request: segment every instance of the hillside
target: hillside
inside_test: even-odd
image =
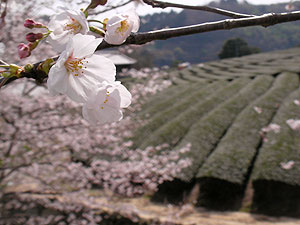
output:
[[[151,60],[154,66],[172,65],[178,62],[186,62],[196,63],[216,60],[224,42],[229,39],[239,37],[247,41],[250,46],[261,48],[262,52],[290,48],[300,44],[299,40],[300,30],[299,22],[281,24],[267,28],[257,27],[242,28],[225,31],[218,31],[188,36],[181,37],[160,41],[155,41],[153,45],[148,45],[139,51],[132,53],[132,57],[140,58],[143,56],[148,56],[146,62],[148,67]],[[149,15],[142,18],[143,23],[140,31],[147,31],[159,29],[167,27],[175,27],[195,24],[225,19],[226,17],[221,16],[210,13],[194,10],[184,10],[178,14],[174,12]],[[210,3],[211,6],[243,13],[254,14],[260,15],[265,13],[276,12],[285,12],[285,4],[261,5],[253,5],[246,3],[238,4],[236,0],[227,1],[223,0],[218,3]],[[300,8],[300,2],[294,2],[296,10]]]
[[[0,218],[0,224],[59,224],[56,222],[32,222],[32,220],[41,221],[58,220],[65,224],[74,219],[95,218],[103,221],[93,224],[179,224],[244,225],[248,224],[267,225],[274,224],[291,225],[300,224],[300,165],[299,148],[300,90],[299,85],[300,63],[300,48],[290,49],[192,65],[182,70],[172,69],[161,71],[154,68],[147,72],[133,70],[121,81],[130,88],[135,106],[125,119],[118,123],[102,126],[91,126],[84,123],[77,114],[78,106],[69,104],[66,98],[58,98],[55,102],[47,97],[34,96],[10,99],[13,93],[3,99],[1,110],[1,140],[14,143],[15,148],[21,151],[20,157],[28,155],[30,160],[39,160],[42,153],[52,161],[48,166],[42,161],[36,161],[28,171],[33,170],[33,175],[19,171],[10,176],[3,192],[5,197],[3,203],[8,207],[3,218],[11,223],[4,223]],[[7,115],[12,116],[17,123],[10,123]],[[291,124],[291,119],[297,120],[298,124]],[[9,129],[12,125],[23,129]],[[299,217],[293,219],[281,216]],[[59,125],[54,121],[59,119]]]

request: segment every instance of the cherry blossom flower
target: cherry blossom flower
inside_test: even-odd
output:
[[[55,50],[60,52],[64,50],[70,37],[71,37],[78,33],[85,34],[89,31],[88,23],[84,14],[82,11],[78,11],[66,10],[58,14],[56,14],[52,16],[48,25],[48,29],[52,31],[47,40],[52,46]]]
[[[285,162],[281,162],[280,165],[282,169],[288,170],[292,168],[294,166],[295,162],[291,160],[292,161]]]
[[[103,82],[99,87],[98,85],[98,89],[94,95],[90,97],[86,103],[83,107],[83,116],[88,122],[93,123],[100,123],[100,124],[113,122],[120,121],[123,117],[122,113],[121,108],[127,108],[131,103],[131,94],[119,81],[112,83]]]
[[[258,112],[256,113],[260,114],[262,113],[262,109],[260,107],[254,106],[253,108],[255,112]]]
[[[128,11],[121,14],[118,14],[114,16],[107,21],[106,28],[106,33],[104,38],[106,42],[110,44],[117,45],[122,44],[127,38],[130,34],[132,32],[137,32],[139,28],[140,24],[140,20],[136,12],[135,13],[135,9],[132,9]]]
[[[76,34],[69,42],[65,51],[60,56],[55,65],[50,68],[47,84],[50,94],[55,95],[59,93],[66,94],[71,99],[76,102],[85,103],[89,95],[95,91],[95,87],[100,83],[104,81],[111,82],[115,82],[116,68],[112,61],[100,55],[93,54],[102,39],[95,39],[95,36],[88,35]]]
[[[293,101],[295,105],[300,106],[300,100],[296,99]]]
[[[286,121],[286,122],[291,129],[294,130],[300,130],[300,120],[289,119],[289,120]]]
[[[296,8],[295,7],[292,2],[292,1],[286,5],[285,8],[287,11],[292,11]]]
[[[279,133],[280,131],[280,125],[273,123],[270,124],[266,127],[262,128],[262,129],[261,131],[265,133],[267,133],[273,131],[275,133]]]

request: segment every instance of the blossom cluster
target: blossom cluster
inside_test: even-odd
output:
[[[97,38],[87,33],[96,29],[90,29],[87,18],[88,11],[75,11],[67,9],[63,9],[63,11],[51,17],[48,26],[29,19],[25,21],[24,26],[30,29],[35,28],[47,29],[47,33],[30,33],[26,35],[26,39],[30,42],[28,45],[21,43],[18,47],[20,59],[30,56],[32,50],[36,48],[40,41],[45,38],[54,50],[61,53],[55,64],[51,66],[48,75],[47,85],[51,95],[64,94],[74,101],[83,104],[82,114],[85,119],[92,124],[98,123],[101,124],[118,121],[123,118],[122,108],[127,108],[131,103],[132,94],[118,81],[116,81],[116,68],[112,61],[105,57],[94,53],[100,43],[104,40],[109,44],[118,45],[126,41],[131,32],[137,32],[140,23],[139,18],[134,9],[116,15],[109,19],[105,19],[103,23],[104,27],[100,34],[103,34],[104,38]]]
[[[62,198],[58,199],[54,195],[49,198],[39,196],[34,198],[30,195],[22,194],[18,194],[15,196],[7,196],[5,200],[7,203],[3,209],[3,215],[8,219],[5,219],[5,224],[10,225],[27,224],[25,225],[48,224],[54,224],[63,225],[67,224],[74,225],[82,225],[86,224],[95,225],[100,223],[103,219],[98,210],[94,210],[86,206],[94,203],[93,199],[82,192],[78,192],[65,194]]]
[[[130,85],[130,91],[134,93],[129,110],[133,112],[124,116],[123,120],[118,123],[106,124],[102,126],[90,126],[83,118],[79,117],[81,104],[70,100],[65,94],[55,97],[49,96],[48,91],[42,87],[36,87],[28,80],[23,88],[23,81],[19,80],[15,82],[13,86],[8,86],[0,93],[2,101],[0,103],[0,146],[1,150],[0,155],[2,161],[1,167],[4,173],[0,174],[0,186],[5,187],[13,193],[20,190],[41,193],[62,193],[63,197],[69,197],[68,193],[73,192],[79,193],[73,200],[79,199],[81,190],[93,188],[103,188],[123,196],[132,196],[154,192],[163,181],[173,179],[176,173],[191,164],[190,159],[181,156],[182,153],[189,150],[189,146],[175,151],[169,149],[164,150],[165,145],[156,147],[149,147],[144,150],[132,149],[131,142],[127,141],[140,122],[136,120],[135,114],[147,98],[169,86],[169,82],[164,82],[165,71],[152,68],[139,71],[134,69],[122,73],[126,76],[134,74],[136,81]],[[14,193],[13,198],[5,205],[14,212],[24,212],[33,210],[41,206],[46,209],[53,210],[59,210],[57,216],[33,215],[24,214],[20,215],[20,220],[26,216],[26,222],[11,222],[13,224],[48,224],[47,221],[67,221],[66,224],[81,224],[81,221],[88,221],[88,224],[93,224],[92,221],[98,218],[92,211],[86,210],[76,213],[77,207],[56,201],[50,204],[41,201],[37,206],[28,204],[35,202],[29,197],[27,201],[20,201]],[[91,215],[92,219],[82,218],[86,213]],[[29,96],[20,96],[17,92],[29,94]],[[0,207],[6,202],[0,201]]]

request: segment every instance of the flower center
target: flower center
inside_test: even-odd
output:
[[[124,20],[119,24],[121,24],[120,27],[117,28],[115,32],[117,33],[121,33],[121,35],[125,35],[123,34],[128,30],[129,26],[128,22],[126,21],[128,20]]]
[[[109,92],[108,90],[106,93],[106,97],[104,101],[104,104],[108,102]],[[104,109],[104,106],[102,104],[100,108],[103,109]]]
[[[81,30],[82,26],[77,20],[71,17],[70,16],[71,22],[72,23],[65,24],[64,29],[65,30],[66,30],[74,34],[78,33]]]
[[[69,57],[65,63],[65,65],[64,63],[66,69],[69,74],[71,73],[72,74],[75,76],[78,76],[83,74],[83,68],[88,68],[85,66],[84,65],[88,63],[88,62],[85,57],[80,59],[78,58],[74,58],[71,56],[69,56]]]

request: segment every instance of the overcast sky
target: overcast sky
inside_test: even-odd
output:
[[[189,5],[203,5],[207,4],[213,0],[184,0],[186,1],[178,0],[161,0],[167,2],[179,3]],[[253,4],[266,4],[283,3],[287,3],[291,1],[289,0],[247,0],[248,3]],[[148,6],[138,7],[138,13],[141,15],[143,15],[151,13],[158,12],[162,11],[163,10],[157,9],[153,9],[152,7]],[[163,11],[166,12],[170,11],[172,9],[164,9]],[[243,0],[238,0],[239,2],[243,2]]]
[[[157,12],[169,12],[172,10],[176,11],[180,11],[180,9],[172,8],[163,9],[153,8],[150,6],[145,4],[143,5],[138,6],[137,10],[138,14],[142,16],[142,15],[151,14]],[[203,5],[207,4],[213,0],[184,0],[186,1],[178,0],[160,0],[163,1],[168,2],[179,3],[189,5]],[[291,1],[289,0],[247,0],[248,3],[253,4],[266,4],[283,3],[287,3]],[[108,13],[102,14],[97,17],[97,19],[103,19],[112,15],[116,13],[120,13],[127,9],[131,8],[134,6],[130,4],[125,7],[117,8],[117,10],[109,11]],[[64,4],[60,1],[56,1],[54,5],[46,10],[41,10],[40,13],[45,14],[45,13],[51,15],[57,12],[58,5],[59,6],[64,6]],[[107,2],[116,4],[122,0],[110,0]],[[245,0],[238,0],[239,2],[243,2]],[[75,4],[74,8],[75,7],[79,7]],[[85,6],[86,5],[81,6],[84,8]]]

